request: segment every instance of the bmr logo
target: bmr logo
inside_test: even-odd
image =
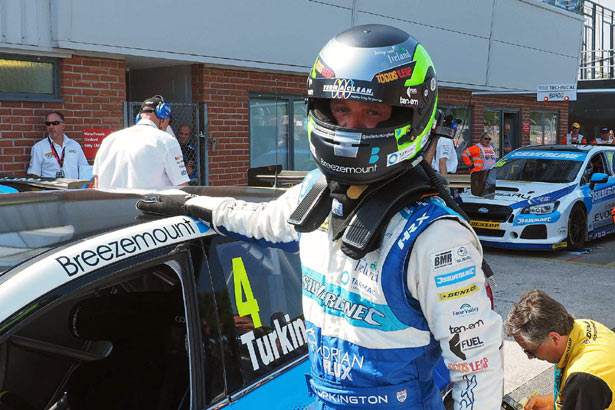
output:
[[[443,266],[447,266],[452,264],[452,253],[450,250],[443,253],[437,254],[434,258],[434,269],[437,269]]]

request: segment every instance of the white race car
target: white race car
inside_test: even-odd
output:
[[[473,196],[467,188],[458,199],[462,208],[470,217],[471,223],[484,246],[526,249],[556,249],[566,247],[573,250],[581,249],[586,241],[602,237],[615,231],[615,225],[610,213],[615,204],[615,146],[595,145],[545,145],[523,147],[512,152],[500,160],[491,172],[491,176],[496,175],[495,191],[483,197]]]

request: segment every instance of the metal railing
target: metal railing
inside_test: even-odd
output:
[[[579,80],[590,80],[611,79],[615,78],[615,49],[610,49],[604,50],[600,49],[598,50],[583,50],[581,54],[581,58],[579,70]]]
[[[615,48],[615,12],[612,10],[590,0],[585,0],[583,10],[583,14],[585,18],[585,22],[583,30],[583,41],[580,62],[578,80],[592,80],[615,79],[615,62],[614,58]]]

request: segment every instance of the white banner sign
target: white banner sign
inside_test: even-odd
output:
[[[537,101],[576,101],[577,97],[577,88],[576,83],[572,84],[546,84],[537,86]]]

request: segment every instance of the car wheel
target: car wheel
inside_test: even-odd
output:
[[[568,222],[568,229],[567,248],[571,250],[579,250],[584,246],[587,235],[587,219],[586,212],[583,206],[579,204],[576,204],[571,211]]]

